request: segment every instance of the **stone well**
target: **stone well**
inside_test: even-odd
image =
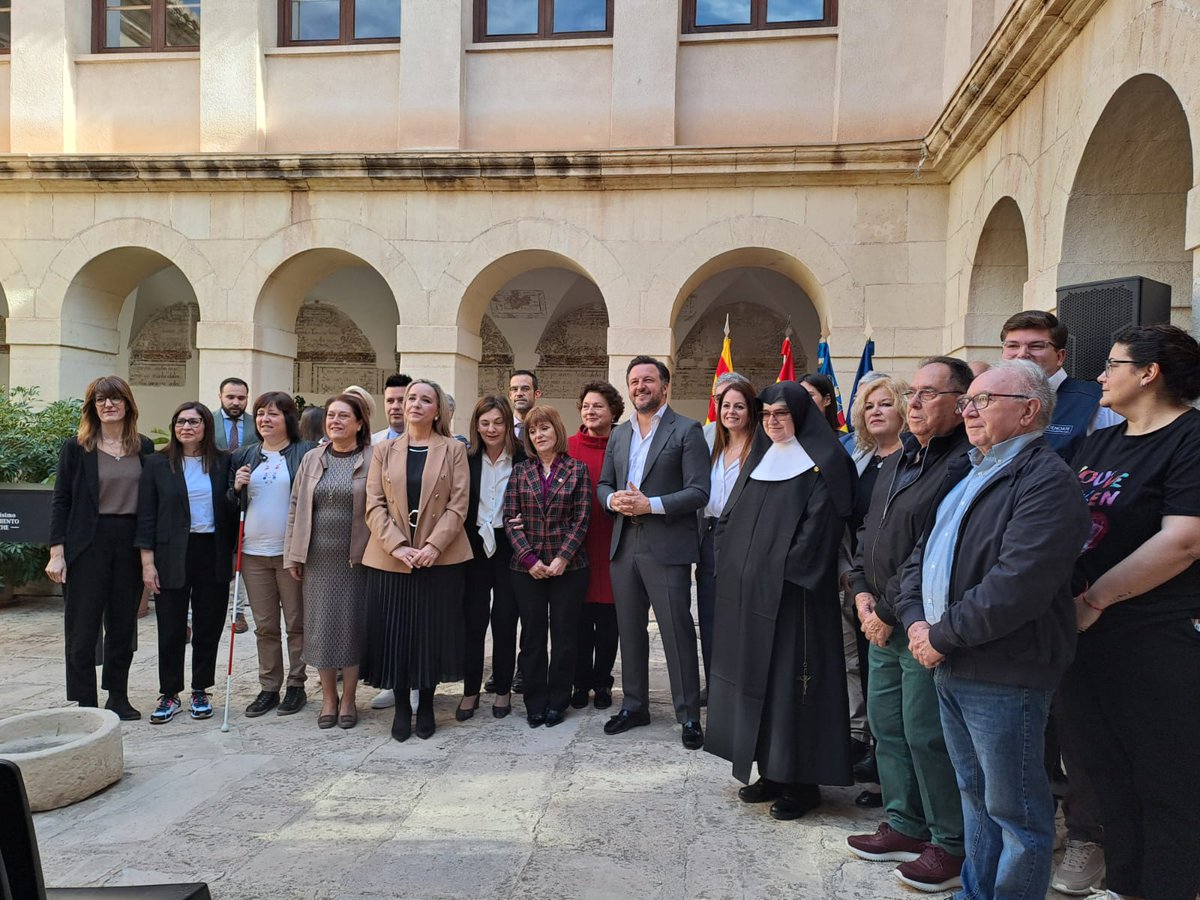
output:
[[[32,810],[38,812],[69,805],[89,797],[120,779],[123,772],[123,747],[119,719],[115,713],[102,709],[70,707],[27,713],[0,720],[0,758],[11,760],[20,768]]]

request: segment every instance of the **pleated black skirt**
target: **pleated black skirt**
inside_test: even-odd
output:
[[[360,677],[366,684],[383,689],[433,688],[439,683],[460,681],[463,676],[463,613],[464,565],[456,564],[415,570],[411,573],[393,573],[367,567],[364,649]]]

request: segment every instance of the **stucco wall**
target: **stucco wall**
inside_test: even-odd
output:
[[[0,59],[0,152],[8,152],[10,148],[10,67],[7,59]]]
[[[78,153],[194,152],[199,150],[200,61],[197,54],[172,54],[143,59],[131,54],[123,54],[118,57],[90,56],[78,59],[75,64],[76,137]]]

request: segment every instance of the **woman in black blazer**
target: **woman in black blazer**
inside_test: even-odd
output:
[[[128,383],[116,375],[97,378],[87,387],[77,435],[67,440],[61,451],[52,503],[50,557],[45,571],[50,580],[63,585],[67,699],[85,708],[98,706],[95,666],[96,646],[103,621],[105,627],[102,687],[108,691],[106,706],[124,720],[141,719],[141,714],[128,701],[128,676],[135,645],[137,613],[142,591],[137,551],[134,542],[142,460],[153,452],[153,443],[137,431],[138,410]]]
[[[503,718],[511,712],[511,694],[516,658],[518,609],[508,569],[512,551],[502,520],[503,500],[513,467],[526,458],[523,449],[514,441],[513,414],[506,398],[489,394],[477,402],[469,430],[470,441],[468,453],[469,495],[465,527],[474,558],[467,563],[464,602],[465,645],[463,698],[455,716],[460,721],[471,718],[478,707],[483,672],[485,639],[490,619],[493,641],[492,655],[495,696],[492,711],[495,718]],[[481,497],[486,481],[487,497]]]
[[[189,603],[192,611],[192,684],[190,710],[192,719],[207,719],[213,714],[208,688],[214,684],[217,651],[227,607],[236,532],[236,509],[227,493],[229,454],[215,449],[213,414],[197,400],[181,404],[171,418],[171,438],[162,452],[148,459],[142,472],[136,545],[141,551],[143,584],[157,597],[160,699],[150,718],[152,724],[168,723],[181,709],[179,694],[183,690]]]

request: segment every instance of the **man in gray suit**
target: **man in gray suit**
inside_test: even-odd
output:
[[[675,413],[665,402],[671,374],[665,364],[651,357],[638,355],[627,366],[628,392],[637,414],[614,429],[608,444],[598,485],[598,502],[616,516],[610,550],[612,580],[621,643],[623,708],[604,725],[606,734],[617,734],[648,723],[648,610],[653,606],[664,646],[677,721],[682,724],[682,742],[690,750],[703,746],[699,699],[700,692],[694,623],[690,610],[691,566],[700,559],[696,512],[707,503],[709,491],[709,455],[700,423]]]

